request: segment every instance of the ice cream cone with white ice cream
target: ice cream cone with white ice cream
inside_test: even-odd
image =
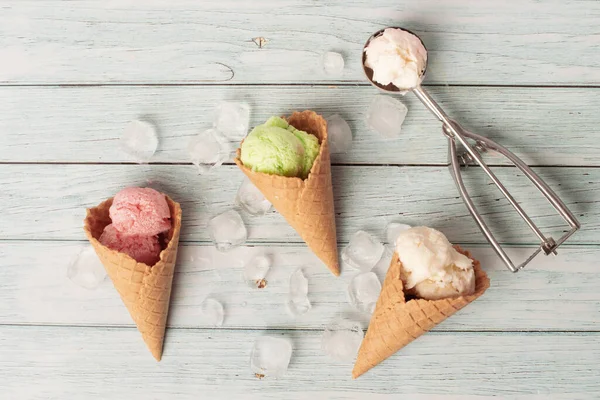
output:
[[[471,257],[470,253],[452,245],[442,233],[431,228],[423,227],[415,227],[402,232],[397,238],[395,251],[365,337],[361,345],[352,374],[355,379],[396,352],[483,294],[489,286],[489,280],[478,262]]]
[[[275,208],[298,233],[310,248],[327,266],[334,275],[339,275],[339,270],[329,148],[327,134],[327,123],[321,116],[312,111],[295,112],[288,118],[271,117],[265,124],[255,127],[241,143],[235,161],[237,165]]]

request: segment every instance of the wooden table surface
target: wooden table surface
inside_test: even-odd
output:
[[[0,397],[4,399],[357,399],[460,399],[502,397],[600,399],[600,167],[600,1],[405,1],[401,0],[119,1],[0,0],[0,361]],[[325,115],[340,113],[353,128],[354,144],[349,153],[332,156],[339,247],[343,247],[355,231],[364,228],[383,239],[386,224],[393,221],[432,226],[445,232],[450,240],[471,249],[491,278],[491,287],[483,297],[359,379],[351,380],[351,363],[333,362],[320,351],[322,329],[339,314],[367,323],[369,317],[352,311],[344,293],[354,272],[346,269],[334,279],[275,210],[260,218],[243,215],[249,231],[248,245],[223,255],[214,250],[205,227],[209,218],[231,207],[243,175],[231,162],[203,177],[189,163],[185,150],[191,136],[210,126],[217,102],[242,98],[252,105],[251,125],[292,110],[312,109]],[[426,87],[447,111],[470,129],[503,143],[536,169],[578,217],[583,227],[554,258],[541,257],[515,276],[494,255],[462,203],[447,171],[446,144],[438,122],[410,94],[401,99],[410,109],[400,138],[386,141],[366,127],[366,109],[377,92],[363,79],[360,64],[362,46],[371,33],[390,24],[407,27],[420,35],[430,50]],[[81,226],[85,210],[128,185],[149,185],[168,193],[183,205],[184,221],[163,359],[155,363],[109,280],[93,291],[80,288],[66,278],[66,266],[86,243]],[[511,256],[523,257],[535,247],[536,240],[492,185],[475,168],[464,171],[471,193]],[[248,365],[253,339],[266,333],[286,336],[295,349],[287,375],[277,380],[255,378]],[[557,237],[567,228],[519,172],[500,159],[491,158],[495,170],[543,230]],[[159,128],[160,147],[149,165],[137,165],[119,149],[118,140],[127,122],[140,118],[151,119]],[[306,266],[313,310],[296,320],[287,315],[284,304],[289,276],[296,266]],[[275,259],[267,289],[252,292],[241,279],[243,263],[251,254],[267,250]],[[209,328],[203,320],[198,306],[208,294],[224,303],[226,315],[222,329]],[[333,50],[343,54],[347,64],[342,76],[327,76],[321,69],[321,54]],[[389,257],[375,268],[382,279]],[[265,38],[261,48],[252,39]]]

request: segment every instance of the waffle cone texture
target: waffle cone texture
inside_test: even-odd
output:
[[[402,282],[400,278],[401,263],[398,254],[394,254],[365,337],[362,342],[352,374],[353,378],[358,377],[381,362],[467,305],[482,295],[489,286],[489,279],[481,267],[479,261],[473,259],[469,252],[455,246],[458,251],[473,260],[476,280],[475,292],[471,295],[435,300],[413,299],[406,302]]]
[[[165,196],[171,212],[172,227],[165,236],[168,241],[166,248],[160,254],[160,259],[155,265],[151,266],[138,262],[126,254],[111,249],[101,244],[98,239],[107,225],[111,223],[109,212],[113,199],[109,199],[95,207],[88,209],[84,224],[84,230],[87,237],[101,261],[142,336],[145,343],[156,360],[161,361],[172,283],[176,261],[181,225],[182,213],[180,205],[167,196]]]
[[[285,120],[298,129],[314,135],[319,139],[320,143],[319,153],[314,162],[309,175],[305,180],[295,177],[288,177],[255,172],[243,165],[241,161],[241,149],[238,148],[235,162],[250,180],[273,205],[276,209],[297,232],[309,247],[327,266],[334,275],[338,276],[340,272],[338,256],[331,172],[329,148],[327,134],[327,124],[324,118],[312,111],[295,112]]]

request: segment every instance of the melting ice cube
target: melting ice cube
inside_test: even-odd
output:
[[[209,230],[209,234],[217,249],[222,252],[225,252],[244,243],[247,238],[247,231],[244,223],[239,213],[234,210],[229,210],[219,215],[218,215],[210,220],[208,226]]]
[[[248,133],[250,114],[250,106],[244,102],[238,102],[226,101],[221,103],[217,106],[215,123],[215,127],[227,137],[230,139],[238,141],[244,138]]]
[[[250,287],[262,289],[267,285],[266,277],[270,268],[271,264],[270,258],[267,255],[261,254],[252,258],[246,265],[244,269],[244,279]]]
[[[357,353],[363,339],[363,331],[361,325],[355,322],[345,319],[337,319],[325,327],[322,339],[322,350],[333,359],[344,362],[349,362],[353,361]]]
[[[383,281],[389,269],[390,265],[395,249],[395,243],[389,246],[386,246],[383,254],[379,262],[375,266],[372,270],[377,276],[381,278],[381,281]]]
[[[287,301],[287,307],[289,312],[294,316],[298,316],[304,314],[310,310],[312,306],[308,297],[308,281],[301,268],[297,268],[291,275],[289,283],[289,291]]]
[[[120,139],[120,145],[124,152],[131,156],[136,162],[141,163],[148,162],[155,153],[158,146],[158,136],[154,125],[146,121],[134,120],[127,125]]]
[[[386,230],[386,239],[388,244],[396,245],[395,244],[397,239],[401,232],[411,228],[411,226],[406,224],[392,222],[387,225]]]
[[[331,153],[343,153],[349,150],[352,144],[352,132],[347,122],[337,114],[327,117],[327,122],[328,140]]]
[[[290,341],[284,338],[269,336],[261,336],[255,342],[251,354],[251,370],[258,376],[273,377],[275,378],[283,376],[287,370],[292,354],[292,346]]]
[[[92,246],[85,246],[73,259],[67,269],[67,276],[71,281],[80,286],[87,289],[95,289],[104,281],[107,275],[104,267],[95,252]]]
[[[376,95],[373,99],[370,105],[367,116],[367,122],[370,127],[387,138],[395,138],[399,136],[401,132],[401,128],[408,111],[407,107],[399,100],[389,96],[381,95]]]
[[[206,174],[212,169],[221,165],[229,159],[231,155],[231,147],[228,142],[217,129],[209,129],[191,138],[188,147],[188,152],[191,162],[197,166],[200,174]]]
[[[224,311],[223,307],[221,303],[214,299],[209,297],[204,300],[201,304],[201,313],[206,323],[211,326],[219,327],[223,325],[224,315]]]
[[[343,262],[353,268],[361,270],[364,272],[369,271],[375,266],[382,256],[384,249],[383,244],[372,235],[362,230],[356,232],[352,237],[348,245],[343,249],[341,258]]]
[[[336,52],[326,52],[323,56],[323,68],[327,75],[341,75],[343,71],[344,67],[344,60],[342,55]]]
[[[348,287],[348,299],[351,305],[360,311],[371,314],[373,313],[377,301],[381,290],[381,284],[375,273],[371,272],[361,273],[353,277]]]
[[[271,204],[254,184],[247,178],[245,178],[237,192],[236,199],[236,205],[237,205],[252,215],[259,216],[266,214],[271,208]]]

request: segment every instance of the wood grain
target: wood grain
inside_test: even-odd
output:
[[[597,23],[600,13],[600,3],[592,1],[519,1],[517,5],[510,2],[475,2],[466,0],[449,2],[380,0],[375,4],[367,0],[312,2],[308,4],[300,0],[248,2],[225,1],[213,2],[155,0],[147,2],[90,0],[70,2],[68,8],[59,0],[32,1],[6,0],[0,4],[0,59],[9,61],[0,63],[0,82],[7,84],[124,83],[285,83],[364,82],[360,61],[364,43],[373,32],[390,25],[399,25],[414,30],[425,42],[429,51],[428,82],[446,84],[596,84],[600,81],[600,58]],[[342,52],[348,65],[341,76],[327,76],[321,69],[321,54],[331,50]],[[251,39],[264,36],[266,44],[260,48]]]
[[[282,336],[292,341],[294,352],[286,375],[279,379],[257,379],[249,368],[250,351],[254,340],[265,333],[260,331],[170,329],[167,333],[163,360],[157,364],[149,355],[135,329],[34,327],[28,328],[2,326],[0,330],[0,341],[4,356],[0,362],[0,382],[8,398],[62,398],[77,399],[125,397],[131,399],[175,397],[183,399],[197,399],[199,394],[206,393],[223,398],[250,398],[279,399],[291,393],[295,399],[318,396],[320,390],[337,399],[358,398],[348,392],[367,395],[373,392],[390,395],[432,394],[494,396],[536,395],[541,396],[570,395],[574,398],[593,398],[600,394],[597,360],[600,356],[600,342],[597,334],[564,334],[430,333],[417,340],[358,380],[350,380],[351,363],[332,362],[321,350],[321,332],[293,331],[268,331],[270,335]]]
[[[337,316],[347,316],[367,326],[370,316],[354,310],[347,301],[347,286],[358,271],[345,267],[340,278],[334,278],[305,246],[263,246],[238,248],[229,253],[219,253],[211,246],[186,245],[180,247],[169,316],[169,327],[189,328],[210,327],[202,316],[200,305],[208,295],[222,302],[226,313],[224,328],[274,329],[321,329]],[[557,257],[539,257],[526,269],[515,275],[507,270],[489,247],[470,246],[475,258],[480,260],[491,280],[491,287],[484,296],[436,328],[441,331],[600,331],[600,295],[597,289],[600,279],[597,272],[600,249],[568,248],[560,251]],[[55,325],[133,326],[132,321],[108,277],[96,290],[85,290],[67,279],[67,267],[87,244],[68,242],[5,242],[0,243],[0,324]],[[288,313],[285,305],[290,274],[298,267],[302,267],[309,280],[309,297],[314,307],[302,317],[294,318]],[[267,278],[267,287],[261,290],[250,288],[243,279],[243,267],[257,254],[267,254],[274,262]],[[391,257],[388,252],[374,270],[383,282]],[[532,252],[534,248],[509,248],[509,256],[522,257]]]
[[[134,119],[145,118],[155,123],[159,131],[160,143],[152,162],[188,162],[187,144],[191,137],[212,125],[216,106],[220,100],[244,99],[253,106],[251,126],[263,123],[269,116],[287,114],[292,110],[313,109],[326,116],[339,112],[349,123],[354,133],[353,147],[348,153],[332,156],[333,163],[356,164],[443,164],[447,162],[447,145],[438,121],[411,95],[400,98],[410,109],[400,138],[387,141],[367,126],[366,117],[369,105],[378,92],[371,87],[217,86],[209,88],[183,87],[6,87],[0,88],[0,139],[0,162],[133,162],[119,147],[119,139],[127,123]],[[441,88],[433,87],[431,93],[447,111],[467,128],[504,144],[531,165],[600,165],[600,145],[595,138],[600,121],[596,104],[600,89],[562,88],[469,88],[463,87]],[[497,164],[507,163],[503,157],[487,156],[486,161]]]
[[[209,241],[206,223],[210,218],[234,206],[234,198],[244,175],[234,166],[222,166],[209,175],[199,176],[193,165],[3,165],[0,177],[0,204],[9,205],[0,216],[0,239],[52,239],[83,240],[82,221],[87,207],[95,206],[127,185],[150,186],[167,193],[183,205],[182,241]],[[345,243],[358,229],[365,229],[383,237],[383,231],[389,222],[398,221],[414,225],[428,225],[442,230],[453,243],[486,243],[465,207],[445,167],[397,167],[341,166],[332,168],[335,208],[337,216],[338,242]],[[581,220],[582,228],[569,243],[600,244],[598,232],[600,210],[595,206],[600,200],[600,170],[577,168],[538,168],[538,172]],[[499,240],[505,243],[538,244],[534,236],[497,190],[480,172],[472,168],[465,171],[464,176],[472,197]],[[513,168],[496,168],[497,174],[542,230],[557,237],[566,230],[565,223],[528,181]],[[262,217],[243,216],[249,231],[249,242],[301,243],[300,238],[277,212],[273,211]]]
[[[184,399],[361,400],[365,399],[468,400],[496,397],[527,399],[599,399],[600,305],[598,262],[600,255],[600,153],[597,104],[600,78],[600,2],[569,0],[503,2],[363,0],[337,1],[263,0],[259,2],[178,0],[118,1],[0,0],[0,319],[0,397],[10,399]],[[243,98],[253,106],[252,125],[289,110],[311,108],[325,115],[340,113],[352,126],[355,142],[350,152],[332,157],[339,249],[361,228],[383,237],[387,222],[430,225],[444,231],[451,241],[464,244],[481,260],[493,283],[486,295],[357,381],[350,380],[351,365],[331,361],[321,351],[321,329],[337,316],[349,317],[367,326],[368,316],[354,311],[346,301],[346,287],[356,272],[345,267],[340,278],[333,278],[275,210],[260,219],[242,214],[249,229],[249,245],[222,255],[211,246],[205,226],[210,217],[231,207],[243,175],[231,164],[203,177],[189,164],[185,148],[190,137],[211,125],[217,101]],[[400,139],[384,141],[365,124],[365,113],[376,92],[364,79],[360,62],[364,42],[376,29],[399,24],[418,33],[429,48],[429,63],[425,85],[448,112],[468,128],[504,144],[537,170],[576,213],[583,227],[554,258],[538,257],[528,269],[512,275],[494,256],[462,204],[446,168],[446,143],[437,121],[410,95],[401,99],[410,109]],[[95,290],[81,289],[66,278],[65,269],[86,243],[81,229],[85,208],[98,203],[127,185],[149,185],[172,195],[184,207],[184,226],[163,361],[159,365],[151,357],[108,278]],[[476,169],[465,171],[469,191],[510,255],[520,260],[533,250],[534,237]],[[280,380],[258,380],[248,368],[252,342],[262,334],[285,336],[293,342],[294,354],[288,373]],[[118,140],[127,122],[141,117],[157,125],[161,141],[153,165],[119,165],[132,161],[118,149]],[[514,168],[494,169],[542,229],[557,238],[564,229],[563,223]],[[308,276],[312,311],[300,318],[289,317],[284,305],[290,273],[301,265]],[[243,263],[263,251],[275,261],[265,289],[252,291],[242,279]],[[200,303],[209,295],[224,303],[226,316],[223,329],[209,329],[200,312]],[[320,63],[325,51],[342,52],[347,65],[341,75],[325,75]],[[374,271],[383,279],[390,250]],[[504,159],[488,156],[489,163],[504,164]],[[252,39],[265,38],[260,48]]]

